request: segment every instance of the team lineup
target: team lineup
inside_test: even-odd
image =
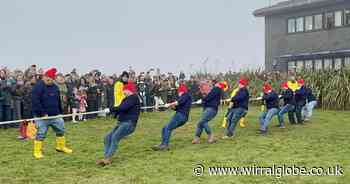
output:
[[[316,97],[312,94],[312,90],[306,86],[304,80],[291,77],[280,85],[282,93],[278,94],[269,83],[264,83],[262,87],[262,93],[258,100],[262,102],[261,113],[259,120],[260,125],[259,134],[263,135],[267,135],[269,125],[273,117],[278,116],[279,128],[285,128],[284,116],[288,113],[288,119],[290,124],[302,124],[311,118],[313,109],[317,104]],[[123,72],[119,79],[115,85],[115,106],[109,110],[117,119],[118,123],[104,138],[104,154],[103,158],[97,161],[98,165],[104,166],[112,164],[112,157],[118,149],[119,142],[124,138],[132,134],[136,129],[141,111],[141,105],[135,84],[130,80],[127,72]],[[200,84],[200,92],[202,96],[201,102],[203,109],[201,117],[197,124],[192,144],[200,144],[203,131],[208,135],[207,144],[213,144],[218,142],[209,124],[218,114],[219,107],[222,102],[223,93],[228,90],[228,84],[225,82],[211,81],[202,81]],[[34,117],[43,117],[56,116],[63,113],[61,105],[59,88],[52,82],[55,80],[57,71],[55,68],[50,68],[44,72],[43,80],[38,82],[34,87],[32,91],[33,111]],[[246,125],[245,118],[248,114],[250,97],[248,87],[250,80],[242,76],[237,83],[232,86],[239,86],[231,92],[230,99],[225,100],[230,104],[221,127],[225,129],[222,139],[232,139],[235,134],[235,130],[238,124],[242,127]],[[171,103],[165,104],[165,107],[173,109],[175,113],[167,124],[161,129],[161,143],[151,148],[155,151],[162,151],[169,150],[170,140],[172,132],[176,129],[183,126],[188,122],[193,101],[188,89],[184,83],[180,83],[177,90],[178,96],[177,100]],[[43,158],[43,145],[49,126],[56,132],[56,151],[68,154],[73,154],[72,150],[66,146],[65,136],[64,122],[62,118],[42,120],[36,121],[37,133],[34,142],[34,156],[37,160]],[[283,99],[283,106],[280,107],[280,99]]]

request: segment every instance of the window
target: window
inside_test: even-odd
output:
[[[325,27],[326,29],[330,29],[335,27],[335,21],[333,12],[329,13],[326,13],[325,16]]]
[[[315,70],[322,70],[323,69],[323,65],[322,60],[315,60]]]
[[[350,25],[350,9],[348,9],[344,11],[344,21],[345,25]]]
[[[305,29],[306,31],[310,31],[313,30],[313,16],[308,16],[306,17],[305,18]]]
[[[296,19],[296,32],[304,32],[304,17],[300,17]]]
[[[332,59],[325,59],[324,62],[324,69],[332,69]]]
[[[297,61],[296,64],[296,71],[299,72],[303,70],[304,68],[304,62],[302,61]]]
[[[343,12],[341,11],[337,11],[334,13],[335,21],[335,27],[339,27],[343,25],[342,20],[343,22]]]
[[[350,68],[350,57],[346,57],[344,61],[344,65],[345,67]]]
[[[288,33],[295,33],[296,29],[295,28],[295,19],[288,19]]]
[[[313,69],[313,61],[311,60],[306,60],[305,63],[305,69],[309,71],[312,71]]]
[[[289,63],[288,61],[288,71],[295,71],[295,62],[294,61],[290,61]]]
[[[340,70],[342,67],[342,58],[336,58],[334,61],[334,69],[336,70]]]
[[[318,30],[323,28],[323,15],[321,14],[317,15],[315,15],[314,18],[314,29]]]

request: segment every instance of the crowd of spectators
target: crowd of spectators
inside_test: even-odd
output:
[[[55,82],[60,91],[62,106],[64,110],[64,114],[68,114],[78,112],[95,111],[114,106],[114,84],[120,77],[116,74],[108,76],[97,70],[94,70],[85,74],[79,74],[77,70],[73,69],[70,73],[65,74],[61,73],[58,74]],[[10,70],[7,68],[0,68],[0,122],[7,121],[32,118],[31,90],[38,80],[41,80],[43,73],[43,69],[39,68],[34,64],[24,71],[18,70]],[[152,69],[138,74],[130,67],[127,72],[129,73],[130,79],[137,84],[139,96],[143,106],[157,106],[171,102],[176,98],[176,89],[181,82],[186,83],[195,101],[200,99],[199,86],[200,76],[191,76],[187,78],[183,72],[179,74],[169,73],[161,73],[160,69]],[[73,122],[80,120],[84,120],[98,116],[105,116],[102,114],[97,115],[92,115],[73,118]],[[18,126],[16,124],[0,126],[3,128]]]

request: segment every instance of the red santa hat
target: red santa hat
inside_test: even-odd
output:
[[[263,88],[263,92],[266,93],[270,92],[272,90],[272,86],[268,83],[264,83]]]
[[[51,68],[47,68],[49,69],[45,70],[44,75],[54,80],[56,79],[56,77],[57,69],[53,67]]]
[[[297,81],[300,86],[303,86],[305,84],[305,80],[304,79],[300,79]]]
[[[131,81],[128,82],[128,83],[123,86],[123,91],[127,91],[125,90],[132,92],[132,93],[136,93],[137,91],[135,84]]]
[[[218,87],[224,91],[226,91],[228,88],[228,86],[226,82],[219,82],[218,84],[217,82],[217,87]]]
[[[288,89],[289,88],[288,83],[289,82],[284,82],[281,84],[281,88],[284,89]]]
[[[242,77],[241,77],[239,81],[239,84],[245,86],[247,86],[249,82],[248,81],[246,78]]]
[[[186,93],[188,90],[186,86],[187,85],[181,84],[180,84],[178,88],[178,93]]]

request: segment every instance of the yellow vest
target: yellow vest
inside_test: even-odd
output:
[[[124,92],[123,94],[123,89],[124,85],[121,81],[117,81],[114,86],[114,107],[116,107],[120,106],[120,105],[122,101],[125,97]]]

